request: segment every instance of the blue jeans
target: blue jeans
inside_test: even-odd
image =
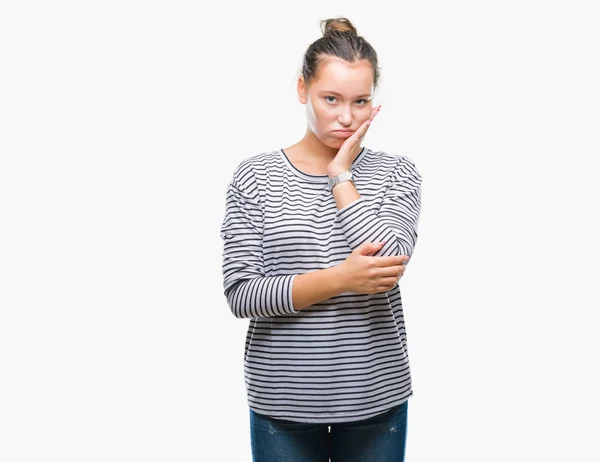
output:
[[[251,443],[253,462],[403,462],[405,457],[407,429],[407,401],[371,418],[358,421],[326,424],[304,423],[272,418],[250,410]]]

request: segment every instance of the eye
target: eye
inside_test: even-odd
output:
[[[361,104],[363,105],[366,105],[368,102],[368,100],[364,99],[360,99],[356,101],[361,101],[365,102]]]
[[[328,102],[332,102],[334,101],[329,101],[328,98],[332,98],[335,99],[335,97],[333,96],[325,96],[325,98]]]

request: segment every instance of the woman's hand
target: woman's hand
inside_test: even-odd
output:
[[[379,112],[381,105],[380,105],[373,109],[371,116],[349,137],[344,142],[335,157],[330,163],[328,167],[328,175],[333,176],[349,170],[354,160],[360,151],[360,145],[367,132],[370,125],[374,118]]]
[[[389,291],[398,283],[406,268],[406,263],[409,257],[404,255],[386,256],[369,256],[381,249],[382,244],[366,242],[357,247],[339,266],[342,275],[341,279],[344,283],[344,291],[348,291],[360,294],[370,294]]]

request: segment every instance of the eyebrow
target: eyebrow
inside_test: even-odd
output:
[[[337,96],[344,96],[334,91],[324,90],[319,93],[324,93],[331,94]],[[357,97],[361,98],[366,97],[371,97],[371,94],[369,93],[367,94],[358,95]]]

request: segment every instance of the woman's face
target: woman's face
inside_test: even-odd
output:
[[[328,57],[320,66],[317,73],[307,89],[301,76],[298,89],[300,101],[307,106],[307,121],[309,127],[320,141],[331,148],[339,148],[347,137],[352,135],[372,114],[373,76],[373,70],[368,60],[362,60],[352,63],[336,57]]]

